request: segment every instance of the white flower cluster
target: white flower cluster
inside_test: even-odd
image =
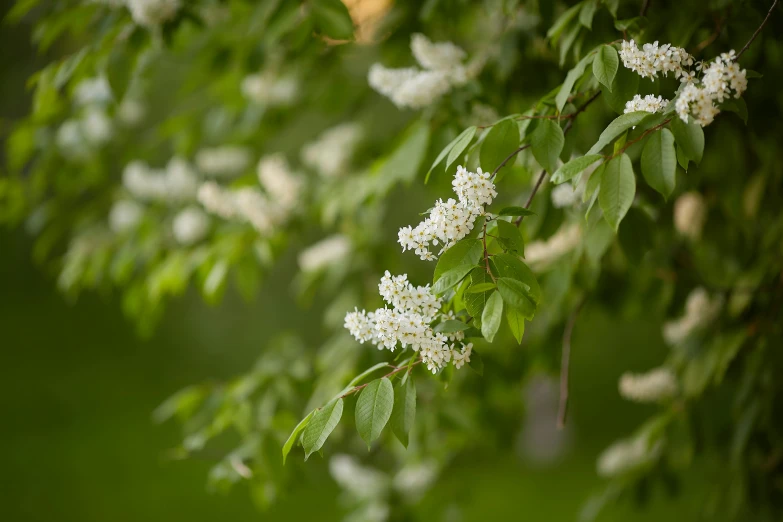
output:
[[[294,102],[298,94],[299,88],[298,80],[293,76],[289,75],[285,76],[279,76],[269,71],[246,76],[242,81],[241,86],[241,93],[250,101],[257,104],[273,107],[276,106],[287,106]]]
[[[535,268],[543,268],[570,252],[579,246],[582,238],[582,231],[578,223],[564,225],[554,234],[545,241],[539,240],[532,242],[525,247],[525,262]]]
[[[199,207],[190,206],[179,212],[174,218],[172,225],[173,234],[177,242],[183,245],[191,245],[198,242],[206,236],[210,223],[209,218]]]
[[[709,325],[719,314],[723,304],[723,300],[720,296],[712,300],[707,291],[700,287],[693,290],[686,299],[684,315],[679,319],[668,321],[663,325],[663,336],[667,343],[674,345],[681,343],[692,333]]]
[[[143,201],[152,201],[178,203],[191,201],[195,198],[198,186],[198,177],[188,162],[180,157],[174,157],[168,163],[164,169],[152,169],[145,163],[141,161],[134,161],[127,165],[123,172],[123,186],[136,198]]]
[[[411,52],[424,71],[414,67],[408,68],[391,69],[377,63],[370,67],[368,78],[371,87],[388,98],[399,108],[419,109],[429,105],[456,86],[462,85],[478,74],[483,66],[485,60],[477,59],[463,65],[466,55],[464,50],[450,42],[433,43],[422,34],[413,34],[411,41]]]
[[[304,250],[298,255],[298,263],[302,272],[317,272],[331,265],[339,262],[345,259],[351,253],[351,243],[348,237],[341,235],[334,235],[318,242]]]
[[[409,345],[414,351],[419,353],[428,369],[434,373],[453,360],[455,367],[460,368],[464,363],[469,362],[472,351],[472,343],[458,345],[455,341],[460,341],[465,337],[461,331],[450,335],[434,332],[430,324],[437,319],[442,301],[431,293],[429,285],[415,287],[408,282],[407,275],[393,276],[387,271],[381,280],[379,286],[379,293],[392,308],[383,307],[369,313],[364,310],[346,313],[345,326],[359,343],[370,342],[380,349],[387,348],[393,352],[399,342],[404,349]]]
[[[126,0],[127,6],[134,21],[138,24],[149,28],[156,27],[173,18],[181,7],[181,0]]]
[[[687,123],[689,115],[701,126],[708,126],[720,111],[716,105],[731,97],[732,93],[735,98],[741,97],[747,87],[746,71],[737,64],[735,51],[733,50],[728,53],[723,53],[705,69],[699,85],[692,83],[685,86],[677,99],[675,106],[678,116]]]
[[[234,176],[240,174],[247,169],[252,159],[250,151],[246,147],[227,145],[225,146],[201,149],[197,152],[195,158],[195,162],[199,170],[204,174],[210,176]]]
[[[642,77],[657,78],[659,72],[666,76],[671,72],[683,82],[690,80],[694,74],[686,69],[694,64],[694,60],[685,49],[666,44],[659,46],[658,42],[644,44],[640,50],[634,40],[622,42],[619,54],[624,66],[634,71]]]
[[[293,173],[282,155],[272,155],[261,159],[258,166],[258,178],[266,193],[256,187],[243,187],[236,189],[225,189],[215,182],[206,182],[198,188],[198,200],[208,212],[219,216],[224,219],[250,223],[261,235],[268,235],[287,220],[298,202],[303,183],[297,174]]]
[[[318,139],[304,146],[301,153],[302,162],[307,166],[314,169],[322,176],[328,178],[334,178],[345,174],[357,146],[363,134],[361,126],[355,123],[344,123],[323,132]]]
[[[684,193],[674,202],[674,212],[673,217],[675,228],[682,235],[694,241],[700,239],[707,217],[707,206],[702,195],[694,191]]]
[[[631,100],[625,103],[624,113],[643,111],[652,113],[663,112],[670,101],[665,99],[661,96],[656,97],[653,95],[647,95],[643,98],[638,94]]]
[[[642,403],[657,402],[670,399],[676,395],[678,388],[676,377],[670,369],[664,367],[660,367],[643,374],[624,373],[619,380],[619,391],[621,396],[629,400]]]
[[[621,440],[614,443],[602,452],[597,461],[597,471],[600,476],[607,477],[613,477],[624,474],[653,461],[659,456],[662,444],[658,443],[651,446],[647,436],[637,436],[630,439]]]
[[[437,257],[429,250],[430,246],[443,245],[438,256],[470,233],[477,217],[484,215],[484,206],[490,204],[497,195],[494,185],[490,179],[490,174],[478,168],[476,173],[470,172],[460,165],[452,184],[459,201],[450,198],[446,201],[438,200],[426,219],[414,228],[409,226],[399,229],[398,240],[403,250],[413,250],[423,260],[433,260]]]

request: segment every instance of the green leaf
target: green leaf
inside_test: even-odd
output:
[[[608,223],[617,231],[620,223],[630,208],[635,196],[636,187],[634,174],[630,158],[625,153],[607,163],[602,176],[601,184],[598,198],[601,208]]]
[[[689,164],[689,159],[685,154],[681,146],[678,144],[676,147],[676,155],[678,164],[687,172]]]
[[[619,59],[617,51],[611,45],[602,45],[593,61],[593,73],[597,80],[608,89],[612,91],[612,84],[619,68]]]
[[[518,125],[514,121],[508,120],[503,120],[493,126],[485,138],[481,146],[480,155],[480,163],[484,171],[492,173],[496,170],[505,159],[519,147],[520,138]]]
[[[515,279],[503,277],[497,280],[498,290],[504,302],[511,307],[516,309],[526,315],[535,309],[536,304],[530,295],[530,286],[523,283]]]
[[[471,316],[477,319],[481,317],[483,311],[491,291],[486,291],[486,292],[470,294],[466,293],[464,298],[466,309]],[[492,281],[484,268],[475,268],[470,274],[472,285],[476,285]]]
[[[385,158],[374,164],[373,173],[389,187],[399,181],[410,181],[414,179],[426,154],[430,136],[430,128],[426,121],[418,120],[407,128],[395,149]]]
[[[498,277],[507,277],[518,281],[530,287],[529,294],[536,306],[531,309],[524,310],[526,317],[531,320],[541,299],[541,288],[531,269],[516,256],[511,254],[503,253],[505,254],[498,254],[492,257],[492,265],[497,273]]]
[[[748,111],[746,103],[744,98],[732,98],[724,101],[721,105],[721,110],[732,112],[736,113],[743,121],[747,126],[748,115]]]
[[[312,0],[310,3],[315,21],[318,28],[326,35],[337,40],[349,40],[353,38],[354,29],[353,22],[347,8],[343,2],[339,0]]]
[[[305,452],[305,459],[306,461],[313,452],[320,450],[327,439],[339,422],[341,418],[343,410],[343,401],[341,397],[333,400],[320,409],[316,410],[310,421],[307,425],[302,436],[302,442]]]
[[[483,255],[483,244],[479,239],[471,238],[466,238],[456,243],[440,256],[434,271],[433,282],[437,282],[440,277],[446,272],[461,265],[476,265]]]
[[[602,97],[613,110],[620,114],[624,113],[626,102],[630,100],[638,92],[640,76],[631,70],[624,67],[619,67],[610,88],[601,84]]]
[[[384,377],[371,382],[362,390],[357,401],[355,413],[355,423],[360,436],[367,444],[369,449],[370,444],[380,436],[392,413],[394,402],[394,392],[392,384],[388,378]]]
[[[444,273],[434,284],[431,289],[432,294],[440,294],[450,289],[462,280],[475,266],[474,264],[465,264],[454,268]]]
[[[551,174],[555,171],[558,159],[564,145],[564,136],[562,128],[552,120],[545,119],[540,122],[534,131],[531,137],[531,148],[533,155],[539,164]]]
[[[441,163],[441,162],[454,147],[459,142],[469,133],[468,144],[475,134],[477,128],[474,126],[466,129],[446,146],[439,154],[428,171],[425,177],[425,184],[427,183],[431,174],[435,167]]]
[[[412,378],[408,378],[404,383],[402,382],[397,386],[394,395],[394,406],[391,418],[391,427],[394,434],[401,443],[407,448],[409,439],[409,433],[414,423],[416,410],[416,389]]]
[[[446,170],[461,156],[472,140],[476,132],[477,128],[474,126],[467,129],[457,137],[454,144],[449,152],[445,167]]]
[[[579,13],[579,18],[580,24],[589,29],[592,29],[592,21],[598,6],[598,0],[585,0],[582,4],[581,9]]]
[[[679,117],[672,118],[671,129],[677,144],[681,147],[684,154],[689,160],[693,161],[698,165],[702,158],[704,146],[704,136],[702,127],[694,123],[685,123]]]
[[[513,224],[503,220],[497,220],[498,229],[498,233],[502,243],[507,250],[518,254],[524,256],[524,240],[518,227]]]
[[[620,135],[630,128],[640,123],[646,117],[650,114],[642,110],[624,114],[613,120],[601,134],[598,140],[586,155],[591,155],[599,153],[602,149]]]
[[[483,359],[479,353],[474,349],[473,349],[470,356],[470,360],[468,363],[469,367],[477,373],[478,375],[483,376],[484,366]]]
[[[673,134],[668,129],[664,128],[648,137],[641,156],[641,171],[647,183],[667,200],[675,188],[676,179],[675,177],[677,161]]]
[[[502,209],[498,214],[500,216],[526,216],[535,215],[536,213],[531,210],[518,206],[510,206]]]
[[[485,283],[481,283],[474,285],[470,286],[465,292],[469,294],[476,293],[481,293],[493,290],[497,286],[491,282],[487,282]]]
[[[507,307],[505,310],[506,319],[513,335],[519,344],[521,344],[524,335],[525,325],[525,317],[522,312],[511,307]]]
[[[551,177],[550,182],[554,184],[560,184],[570,180],[583,171],[598,160],[602,160],[603,156],[599,154],[592,154],[573,159],[560,167]]]
[[[621,248],[629,260],[636,265],[640,263],[645,255],[653,246],[654,235],[655,231],[653,223],[644,211],[635,208],[631,208],[623,221],[623,227],[619,230],[618,237]]]
[[[434,332],[443,333],[452,333],[467,330],[470,326],[461,321],[457,320],[447,320],[440,323],[434,328]]]
[[[561,112],[567,101],[575,84],[584,73],[588,65],[590,65],[595,56],[595,53],[589,53],[572,68],[568,73],[562,85],[555,98],[556,107],[559,113]]]
[[[316,410],[313,410],[304,418],[298,423],[284,444],[282,450],[283,461],[285,465],[285,463],[287,456],[290,452],[294,444],[302,430],[306,427],[311,420]]]
[[[501,321],[503,309],[503,299],[498,291],[494,291],[487,300],[486,304],[482,313],[481,330],[483,336],[488,342],[492,342],[499,328]]]
[[[581,9],[581,5],[577,4],[565,11],[553,24],[547,32],[547,38],[556,39],[562,31],[563,31],[570,21],[574,19]]]
[[[347,384],[345,389],[338,395],[342,395],[364,379],[366,377],[372,373],[380,369],[384,368],[388,368],[390,365],[386,362],[382,362],[374,365],[355,377]]]

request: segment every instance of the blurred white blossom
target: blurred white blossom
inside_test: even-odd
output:
[[[105,105],[112,101],[113,97],[112,91],[107,79],[103,76],[98,76],[80,81],[76,86],[74,90],[74,101],[80,105]]]
[[[677,393],[678,387],[677,381],[673,372],[669,368],[661,367],[652,370],[644,374],[635,374],[627,372],[622,375],[619,381],[619,393],[626,399],[641,403],[656,402],[671,399]]]
[[[334,235],[316,243],[301,252],[298,257],[298,262],[301,270],[305,272],[316,272],[336,263],[343,261],[351,253],[351,242],[345,235]]]
[[[210,176],[232,176],[240,174],[247,169],[251,161],[251,153],[246,147],[226,145],[221,147],[203,148],[196,153],[195,160],[196,165],[199,171],[204,174]]]
[[[692,191],[683,194],[674,202],[674,224],[677,231],[684,236],[692,240],[698,240],[701,236],[702,230],[706,221],[707,213],[706,203],[700,193]]]
[[[180,157],[175,157],[170,160],[165,169],[152,169],[142,161],[135,161],[128,164],[123,171],[123,186],[135,197],[144,201],[177,202],[185,202],[192,201],[195,197],[198,185],[198,179],[190,164]]]
[[[81,120],[81,124],[82,132],[86,140],[92,145],[98,146],[107,143],[113,136],[114,130],[112,122],[106,114],[103,109],[96,107],[92,107],[87,109]]]
[[[200,208],[190,206],[184,209],[175,216],[172,223],[172,232],[177,242],[183,245],[190,245],[199,241],[205,237],[209,227],[209,218]]]
[[[151,28],[159,26],[173,18],[181,6],[181,0],[126,0],[127,6],[134,21],[139,25]]]
[[[663,336],[667,343],[674,345],[678,344],[685,340],[690,334],[697,330],[707,327],[719,314],[723,304],[723,299],[719,296],[713,299],[711,299],[707,291],[700,287],[693,290],[686,299],[684,315],[678,319],[667,321],[663,327]]]
[[[109,214],[109,225],[112,231],[119,234],[132,230],[139,224],[144,212],[144,207],[135,201],[125,199],[114,202]]]
[[[302,148],[301,157],[303,163],[307,166],[314,169],[321,175],[328,178],[334,178],[345,174],[358,144],[363,134],[361,126],[356,123],[344,123],[327,130],[320,135],[317,140],[307,144]]]
[[[597,461],[597,471],[600,476],[607,477],[614,477],[625,474],[653,461],[659,456],[661,449],[661,444],[650,445],[647,436],[639,435],[630,439],[621,440],[614,443],[602,452]]]
[[[276,106],[287,106],[294,102],[298,94],[299,88],[298,80],[293,75],[277,76],[270,71],[246,76],[241,83],[241,90],[243,95],[250,101],[261,105]]]
[[[582,238],[582,231],[578,223],[576,223],[562,225],[555,234],[546,240],[539,240],[532,242],[525,247],[525,260],[531,267],[540,268],[547,266],[564,255],[570,252],[579,246]]]

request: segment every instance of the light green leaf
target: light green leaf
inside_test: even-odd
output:
[[[498,291],[494,291],[487,300],[486,304],[482,313],[481,328],[482,335],[488,342],[492,342],[499,328],[501,321],[503,309],[503,301]]]
[[[531,136],[531,148],[533,155],[539,164],[551,174],[556,170],[557,161],[564,145],[564,134],[562,129],[558,124],[551,120],[545,119],[540,122]]]
[[[676,146],[676,155],[678,164],[687,172],[689,164],[689,159],[685,154],[681,146],[680,147],[678,143]]]
[[[585,0],[582,4],[581,9],[579,13],[579,20],[582,25],[588,29],[592,29],[592,21],[598,6],[598,0]]]
[[[471,316],[477,319],[481,317],[483,311],[491,291],[486,291],[486,292],[470,294],[466,293],[464,296],[465,305],[468,312]],[[475,268],[470,274],[472,285],[476,285],[492,281],[484,268]]]
[[[664,128],[648,137],[641,156],[641,171],[648,184],[667,199],[674,190],[676,181],[675,177],[677,161],[673,135],[668,129]]]
[[[500,216],[526,216],[535,215],[536,213],[531,210],[518,206],[504,207],[498,214]]]
[[[343,2],[339,0],[312,0],[310,3],[315,21],[318,27],[325,35],[338,40],[349,40],[353,38],[354,29],[352,20],[347,8]]]
[[[490,281],[485,283],[480,283],[470,286],[466,291],[467,294],[481,293],[493,290],[496,285]]]
[[[338,398],[333,400],[315,412],[306,427],[302,436],[302,442],[305,452],[305,459],[306,461],[313,452],[320,450],[327,439],[339,422],[341,418],[343,410],[343,398]]]
[[[602,176],[601,184],[598,198],[601,208],[608,223],[617,231],[620,223],[630,208],[635,196],[636,187],[634,174],[630,158],[625,153],[607,163]]]
[[[434,332],[445,333],[452,333],[467,330],[470,326],[461,321],[457,320],[447,320],[440,323],[433,328]]]
[[[502,277],[497,280],[498,290],[504,302],[508,305],[518,310],[524,314],[528,311],[535,309],[535,302],[530,295],[530,286],[523,283],[515,279],[506,277]]]
[[[405,382],[400,382],[396,388],[394,395],[394,406],[391,418],[391,427],[394,434],[401,443],[407,448],[409,439],[409,433],[414,423],[416,410],[416,390],[414,382],[412,378],[408,378]]]
[[[431,289],[432,294],[440,294],[450,289],[460,282],[475,266],[474,264],[465,264],[454,268],[444,273],[434,284]]]
[[[529,294],[536,306],[524,309],[523,312],[527,319],[531,319],[534,315],[541,298],[541,288],[531,269],[516,256],[511,254],[503,253],[505,254],[498,254],[492,257],[492,264],[499,277],[507,277],[518,281],[530,287]]]
[[[355,423],[360,436],[368,445],[368,449],[372,442],[378,438],[386,425],[392,413],[394,402],[394,392],[392,384],[388,378],[384,377],[371,382],[362,390],[357,401],[355,413]]]
[[[508,306],[505,310],[506,319],[513,335],[519,344],[521,344],[524,335],[525,325],[525,318],[521,311]]]
[[[289,453],[302,430],[306,427],[311,420],[316,410],[313,410],[304,418],[298,423],[284,444],[282,450],[283,461],[285,465],[285,463],[287,456]]]
[[[650,114],[642,110],[624,114],[613,120],[601,134],[598,140],[586,155],[591,155],[599,153],[602,149],[620,135],[630,128],[640,123],[646,117]]]
[[[613,82],[619,67],[619,58],[616,50],[610,45],[602,45],[593,61],[593,73],[597,80],[611,91]]]
[[[433,282],[437,282],[440,277],[446,272],[461,265],[476,265],[483,255],[483,244],[479,239],[471,238],[466,238],[456,243],[440,256],[434,271]]]
[[[565,11],[553,24],[547,32],[547,38],[555,39],[563,31],[570,21],[575,18],[581,9],[581,5],[577,4]]]
[[[472,140],[476,132],[477,128],[474,126],[467,129],[457,137],[448,155],[445,167],[446,170],[461,156]]]
[[[492,173],[505,159],[519,147],[520,138],[518,125],[513,121],[507,119],[495,124],[489,132],[481,145],[480,156],[480,164],[484,171]]]
[[[684,154],[689,160],[693,161],[698,165],[702,158],[704,147],[704,136],[702,127],[694,123],[685,123],[679,117],[672,118],[671,129],[677,144],[681,147]]]
[[[573,159],[560,167],[552,176],[550,180],[552,184],[560,184],[564,182],[569,181],[588,167],[597,161],[603,159],[603,156],[599,154],[592,154]]]
[[[567,101],[575,84],[584,73],[588,65],[590,65],[595,56],[595,53],[591,52],[583,58],[567,73],[566,78],[563,83],[555,98],[556,107],[559,113],[561,112]]]
[[[425,184],[427,183],[432,172],[436,166],[440,164],[453,148],[459,142],[467,135],[469,135],[468,144],[475,134],[477,128],[474,126],[466,129],[449,143],[439,154],[428,171],[425,177]]]
[[[524,256],[524,240],[518,227],[513,224],[503,220],[498,220],[497,222],[500,241],[506,249],[507,251],[514,252]]]

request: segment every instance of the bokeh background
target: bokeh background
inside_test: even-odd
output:
[[[245,303],[230,288],[220,305],[208,306],[194,292],[173,300],[151,338],[142,340],[122,314],[117,295],[86,293],[73,303],[56,291],[52,268],[32,264],[32,241],[23,230],[1,230],[0,240],[0,519],[15,522],[103,522],[251,520],[340,520],[343,515],[337,487],[329,476],[325,460],[315,455],[301,480],[270,511],[259,512],[243,484],[226,494],[208,491],[206,476],[214,461],[171,459],[169,451],[181,438],[176,424],[154,424],[151,412],[169,395],[189,384],[229,378],[247,371],[274,333],[294,331],[307,343],[319,343],[321,331],[308,325],[317,324],[324,310],[318,300],[302,312],[290,286],[295,274],[295,243],[267,277],[254,304]],[[503,419],[518,428],[516,437],[492,450],[468,452],[449,464],[441,480],[421,502],[416,511],[418,520],[431,520],[437,508],[459,501],[463,520],[574,520],[587,499],[603,487],[595,472],[595,458],[611,441],[634,430],[654,409],[621,400],[617,392],[617,379],[625,370],[645,370],[663,362],[667,352],[659,331],[663,318],[654,314],[622,314],[589,302],[577,321],[573,340],[571,405],[568,430],[558,434],[553,417]],[[47,61],[30,47],[30,26],[3,26],[0,38],[0,104],[3,126],[26,113],[30,100],[25,78]],[[672,487],[679,495],[657,487],[638,500],[609,507],[599,520],[695,520],[703,487],[718,470],[696,469]],[[557,398],[554,382],[543,377],[537,382],[521,383],[508,393],[529,394],[545,410],[553,408]],[[391,196],[398,205],[415,198],[416,187],[400,188]],[[494,360],[489,356],[484,379],[491,378]],[[545,348],[557,353],[558,345]]]

